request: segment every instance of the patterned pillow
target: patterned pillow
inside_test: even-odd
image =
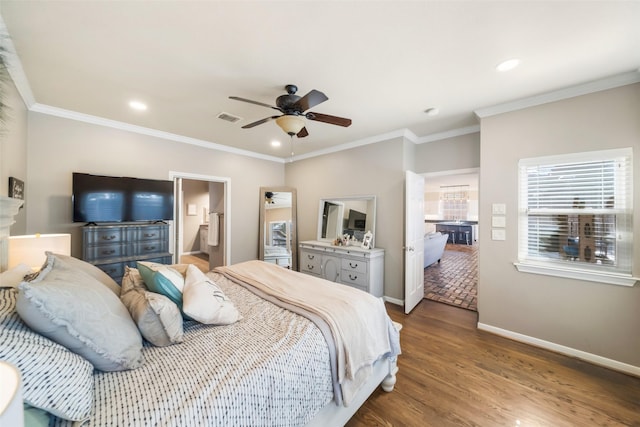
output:
[[[16,307],[18,313],[24,322],[36,331],[89,360],[95,368],[104,371],[115,371],[138,368],[142,363],[142,338],[128,311],[117,296],[103,284],[84,272],[49,254],[46,266],[33,282],[24,282],[20,284]]]
[[[125,272],[122,282],[122,290],[120,296],[122,302],[126,306],[144,338],[156,346],[166,346],[183,341],[183,323],[180,311],[173,302],[163,295],[147,291],[144,282],[137,269],[125,266]]]
[[[183,295],[183,299],[184,303],[183,308],[184,312],[193,319],[203,324],[226,325],[234,323],[242,317],[232,301],[228,299],[218,285],[194,265],[189,265],[187,271]]]
[[[19,317],[16,311],[17,289],[0,289],[0,359],[9,362],[20,370],[23,383],[23,398],[27,404],[40,408],[61,418],[76,421],[88,419],[93,403],[93,366],[85,359],[62,346],[32,331]]]

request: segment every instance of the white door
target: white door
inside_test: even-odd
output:
[[[424,297],[424,178],[410,171],[406,171],[405,196],[405,243],[404,247],[405,255],[405,313],[409,313]]]

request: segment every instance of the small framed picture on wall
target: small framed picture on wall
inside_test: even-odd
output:
[[[18,179],[13,177],[9,177],[9,186],[8,193],[9,197],[17,199],[24,200],[24,182]]]

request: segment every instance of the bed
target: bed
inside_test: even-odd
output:
[[[203,280],[216,285],[228,307],[234,307],[235,321],[217,320],[224,325],[204,324],[200,313],[187,308],[190,276],[185,272],[184,300],[175,304],[182,314],[182,335],[169,345],[155,345],[145,339],[141,341],[140,360],[134,360],[134,367],[109,371],[96,369],[86,360],[97,355],[78,355],[82,350],[65,354],[72,345],[60,345],[32,331],[38,324],[18,310],[42,282],[22,283],[17,288],[1,289],[0,314],[1,329],[0,359],[17,365],[23,372],[25,402],[46,412],[54,426],[146,425],[213,426],[343,426],[375,389],[380,386],[387,392],[393,389],[397,370],[396,359],[400,351],[397,329],[387,315],[382,301],[358,290],[318,279],[260,261],[252,261],[207,272]],[[50,254],[47,263],[70,267],[66,273],[89,282],[88,274],[79,275],[77,268],[92,272],[96,280],[105,279],[80,261]],[[44,371],[51,372],[59,359],[63,378],[60,384],[48,384],[42,389]],[[41,350],[16,351],[16,342],[28,342],[41,340]],[[86,283],[80,283],[71,293],[86,292]],[[147,289],[147,297],[157,294]],[[168,300],[172,295],[164,289]]]

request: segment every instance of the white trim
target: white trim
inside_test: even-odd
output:
[[[285,159],[253,152],[194,138],[157,130],[91,115],[36,103],[30,109],[30,111],[69,119],[98,125],[159,138],[198,146],[206,148],[271,161],[280,163],[284,163]]]
[[[610,89],[640,82],[640,71],[635,71],[629,72],[601,79],[578,85],[571,86],[566,88],[496,105],[477,109],[474,112],[478,118],[483,118],[549,103]]]
[[[633,287],[640,278],[638,278],[623,274],[603,271],[604,272],[598,272],[586,270],[570,269],[559,266],[532,264],[524,262],[515,262],[514,265],[519,272],[538,274],[579,280],[630,287]]]
[[[35,99],[20,60],[16,52],[15,47],[10,37],[5,37],[0,39],[6,50],[6,63],[8,72],[13,81],[16,88],[27,108],[31,109],[31,106],[35,104]],[[8,30],[0,14],[0,34],[8,34]]]
[[[432,134],[417,138],[417,141],[413,142],[416,144],[420,144],[443,140],[459,136],[480,132],[480,125],[473,125],[471,126],[465,127],[437,133]]]
[[[400,306],[404,306],[404,300],[402,299],[393,298],[388,296],[383,296],[384,301],[387,302]]]
[[[597,365],[638,377],[640,377],[640,367],[635,366],[593,354],[547,341],[521,334],[482,323],[477,323],[477,329],[482,330],[520,342],[553,351],[562,354],[574,357],[588,362]]]
[[[386,133],[365,138],[348,143],[338,145],[292,157],[291,161],[301,160],[341,151],[362,146],[376,143],[396,138],[403,137],[414,143],[417,139],[416,135],[408,129],[401,129]]]

